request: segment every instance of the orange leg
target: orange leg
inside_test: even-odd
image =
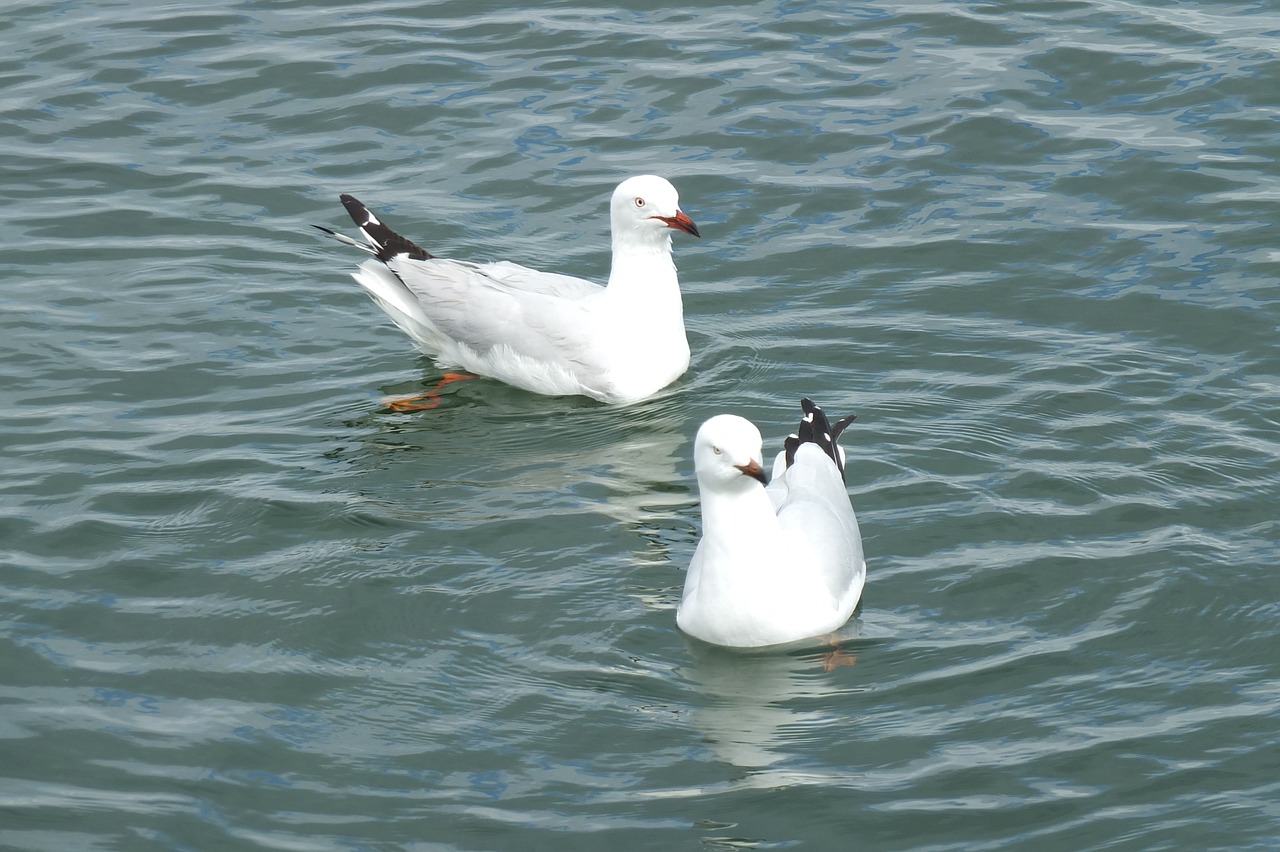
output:
[[[839,641],[833,633],[826,638],[825,643],[831,646],[832,650],[822,657],[824,671],[830,672],[841,666],[855,666],[857,661],[856,655],[842,651],[839,646]]]
[[[446,385],[459,381],[475,378],[474,375],[461,373],[446,373],[432,389],[426,392],[412,396],[387,401],[387,408],[392,411],[403,413],[435,409],[441,404],[442,399],[439,393]]]

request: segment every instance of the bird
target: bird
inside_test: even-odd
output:
[[[374,255],[351,274],[393,322],[442,368],[463,370],[539,394],[558,396],[582,395],[611,405],[643,401],[678,379],[688,369],[690,358],[677,271],[672,260],[672,231],[701,236],[695,222],[680,208],[677,190],[667,179],[654,175],[637,175],[622,181],[613,192],[610,204],[612,263],[607,286],[564,274],[539,271],[508,261],[476,262],[439,258],[391,229],[352,194],[339,197],[364,238],[363,242],[316,224],[327,235]]]
[[[855,417],[845,417],[832,426],[820,407],[807,398],[801,401],[803,416],[796,434],[787,438],[773,465],[774,477],[769,483],[763,469],[761,432],[749,419],[724,413],[704,421],[696,435],[693,455],[702,513],[702,534],[690,563],[676,617],[680,630],[709,644],[740,648],[780,645],[833,632],[848,620],[859,603],[866,580],[866,568],[858,522],[844,483],[844,455],[836,441]]]

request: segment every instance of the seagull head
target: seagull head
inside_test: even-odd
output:
[[[719,491],[739,491],[767,483],[762,464],[762,437],[757,427],[749,421],[736,415],[717,415],[704,423],[698,431],[694,446],[694,463],[700,489]]]
[[[615,189],[611,203],[612,226],[615,237],[648,242],[661,240],[669,245],[670,229],[676,229],[700,238],[700,234],[694,222],[679,208],[679,196],[674,186],[664,178],[653,175],[640,175],[625,180]]]

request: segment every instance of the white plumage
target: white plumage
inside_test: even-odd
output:
[[[753,647],[787,643],[834,631],[848,620],[861,598],[866,572],[859,527],[843,481],[843,457],[835,443],[851,416],[831,426],[821,410],[806,398],[799,435],[788,439],[786,450],[775,464],[775,479],[766,487],[762,467],[760,430],[744,418],[722,414],[704,422],[695,439],[694,454],[704,529],[687,574],[676,622],[683,631],[701,640],[722,646]]]
[[[321,227],[336,238],[375,255],[352,274],[391,319],[443,368],[459,368],[543,395],[585,395],[607,403],[632,403],[653,395],[683,374],[690,361],[677,274],[671,256],[671,230],[675,229],[700,236],[694,222],[680,210],[677,190],[662,177],[642,174],[619,184],[611,199],[612,267],[607,287],[567,275],[542,272],[508,262],[475,263],[437,258],[384,225],[352,195],[341,198],[365,238],[365,244]]]

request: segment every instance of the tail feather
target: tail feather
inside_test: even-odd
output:
[[[324,226],[312,224],[312,226],[339,241],[345,244],[356,248],[371,254],[376,254],[376,250],[368,244],[358,241]]]

